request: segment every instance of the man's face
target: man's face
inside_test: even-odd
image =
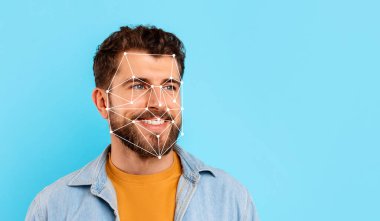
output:
[[[156,157],[160,158],[172,149],[180,132],[182,119],[181,114],[182,110],[181,101],[181,85],[182,83],[175,57],[166,55],[162,56],[152,56],[143,51],[132,50],[120,55],[118,71],[115,74],[107,91],[108,102],[107,107],[109,114],[109,121],[112,133],[120,139],[124,145],[137,153],[143,158]]]

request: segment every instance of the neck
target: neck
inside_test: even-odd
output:
[[[114,165],[121,170],[127,173],[131,174],[140,175],[144,175],[158,173],[168,168],[172,165],[173,161],[173,150],[171,150],[159,160],[157,157],[142,159],[138,154],[127,147],[125,147],[123,143],[117,138],[115,136],[111,136],[111,160]]]

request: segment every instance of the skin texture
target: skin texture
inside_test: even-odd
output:
[[[160,159],[140,149],[136,150],[127,146],[117,135],[111,133],[111,159],[113,164],[120,169],[127,173],[140,175],[157,173],[169,167],[173,162],[173,152],[172,148],[168,149],[171,143],[175,142],[177,129],[181,127],[181,108],[180,83],[175,83],[175,81],[181,82],[180,75],[176,68],[175,59],[170,56],[135,55],[134,53],[143,54],[148,53],[140,50],[129,50],[127,56],[122,53],[119,56],[119,61],[122,61],[110,87],[110,92],[107,98],[107,89],[97,88],[93,89],[92,98],[94,103],[101,116],[108,121],[110,120],[112,130],[129,123],[130,128],[137,131],[136,136],[146,146],[142,149],[159,152],[163,150],[167,150],[164,155]],[[140,119],[134,118],[144,112],[146,112],[144,120],[157,118],[157,116],[148,114],[147,109],[152,113],[166,113],[166,120],[164,124],[157,126],[153,126],[145,123]],[[123,83],[134,76],[137,79],[144,79],[144,81],[137,80]],[[110,105],[112,111],[107,110],[107,101]],[[132,119],[138,125],[131,124]],[[155,136],[159,134],[159,139]],[[167,80],[172,78],[174,81]],[[120,107],[114,109],[111,107]],[[133,104],[129,102],[133,100]],[[172,140],[168,139],[172,136]]]

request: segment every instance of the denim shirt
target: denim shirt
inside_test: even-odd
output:
[[[254,204],[247,189],[224,171],[208,166],[178,146],[176,145],[174,149],[181,159],[182,171],[177,187],[176,202],[174,221],[232,221],[236,220],[249,221],[259,221]],[[43,221],[47,220],[56,221],[66,220],[73,221],[108,221],[119,220],[116,194],[111,182],[106,173],[105,167],[110,146],[109,145],[99,157],[82,168],[60,179],[43,189],[35,198],[31,204],[26,216],[26,221]]]

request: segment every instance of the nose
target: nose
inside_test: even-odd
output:
[[[150,108],[159,109],[164,108],[164,100],[163,96],[164,96],[161,92],[161,87],[163,86],[156,86],[152,85],[150,98],[148,102],[148,108]]]

